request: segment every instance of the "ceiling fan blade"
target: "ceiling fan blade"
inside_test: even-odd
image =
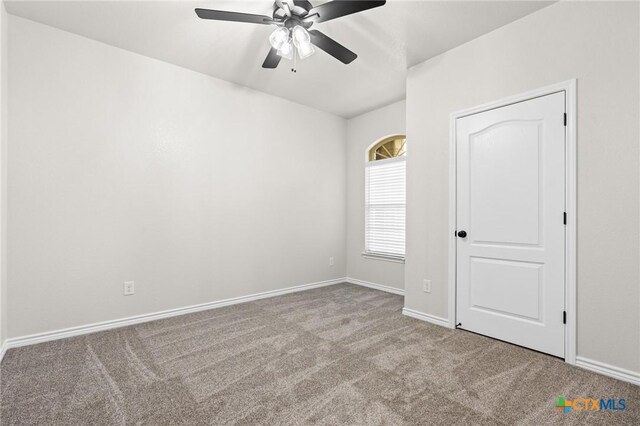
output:
[[[277,54],[277,50],[275,48],[271,48],[263,64],[262,65],[263,68],[266,68],[273,69],[277,67],[281,59],[281,56]]]
[[[309,33],[312,43],[319,48],[345,64],[349,64],[358,57],[356,54],[332,39],[321,32],[316,30],[310,30]]]
[[[308,11],[310,16],[316,13],[320,16],[314,22],[323,22],[366,10],[384,5],[387,1],[383,0],[335,0],[315,7]]]
[[[297,6],[301,7],[306,10],[308,11],[313,8],[312,4],[307,0],[293,0],[294,5]]]
[[[240,22],[269,25],[276,22],[271,17],[263,15],[258,15],[216,10],[204,9],[196,8],[195,11],[198,17],[202,19],[226,21]]]

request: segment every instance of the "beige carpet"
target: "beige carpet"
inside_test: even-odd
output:
[[[347,284],[343,284],[167,319],[110,331],[9,350],[0,368],[1,424],[76,424],[83,425],[122,424],[447,424],[640,424],[640,388],[570,366],[558,359],[463,331],[444,328],[402,316],[402,297]],[[623,412],[558,412],[554,406],[558,397],[624,398],[628,409]]]

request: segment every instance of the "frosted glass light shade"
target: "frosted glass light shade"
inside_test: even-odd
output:
[[[301,26],[295,26],[292,31],[292,36],[293,42],[296,48],[297,48],[298,56],[302,59],[306,58],[312,55],[315,51],[311,43],[310,36],[306,29]]]
[[[277,52],[277,54],[286,59],[292,60],[293,56],[293,46],[291,42],[287,40],[286,42],[281,45]]]
[[[292,37],[297,46],[298,43],[310,43],[310,37],[306,29],[301,26],[298,25],[293,28],[292,33]]]
[[[304,59],[312,55],[315,51],[311,43],[298,43],[297,47],[298,55],[301,59]]]
[[[279,27],[270,35],[269,40],[271,46],[275,49],[281,49],[282,45],[288,42],[290,33],[288,28],[284,27]]]

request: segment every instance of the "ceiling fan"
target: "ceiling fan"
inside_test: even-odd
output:
[[[195,8],[196,15],[203,19],[238,22],[267,25],[274,25],[278,27],[269,37],[269,41],[272,46],[262,66],[264,68],[276,68],[283,57],[290,60],[298,57],[302,60],[315,52],[314,45],[345,64],[349,64],[357,58],[356,54],[324,34],[317,30],[308,30],[315,23],[319,23],[384,5],[386,0],[335,0],[314,7],[308,0],[275,0],[274,9],[272,16],[261,15],[206,9]]]

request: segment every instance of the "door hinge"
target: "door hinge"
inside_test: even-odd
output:
[[[567,113],[564,113],[564,126],[567,126]]]
[[[454,236],[457,237],[457,230],[454,231]]]
[[[563,311],[563,324],[566,324],[567,317],[566,312],[567,311]]]
[[[563,222],[565,226],[567,223],[567,213],[565,212],[563,212]]]

